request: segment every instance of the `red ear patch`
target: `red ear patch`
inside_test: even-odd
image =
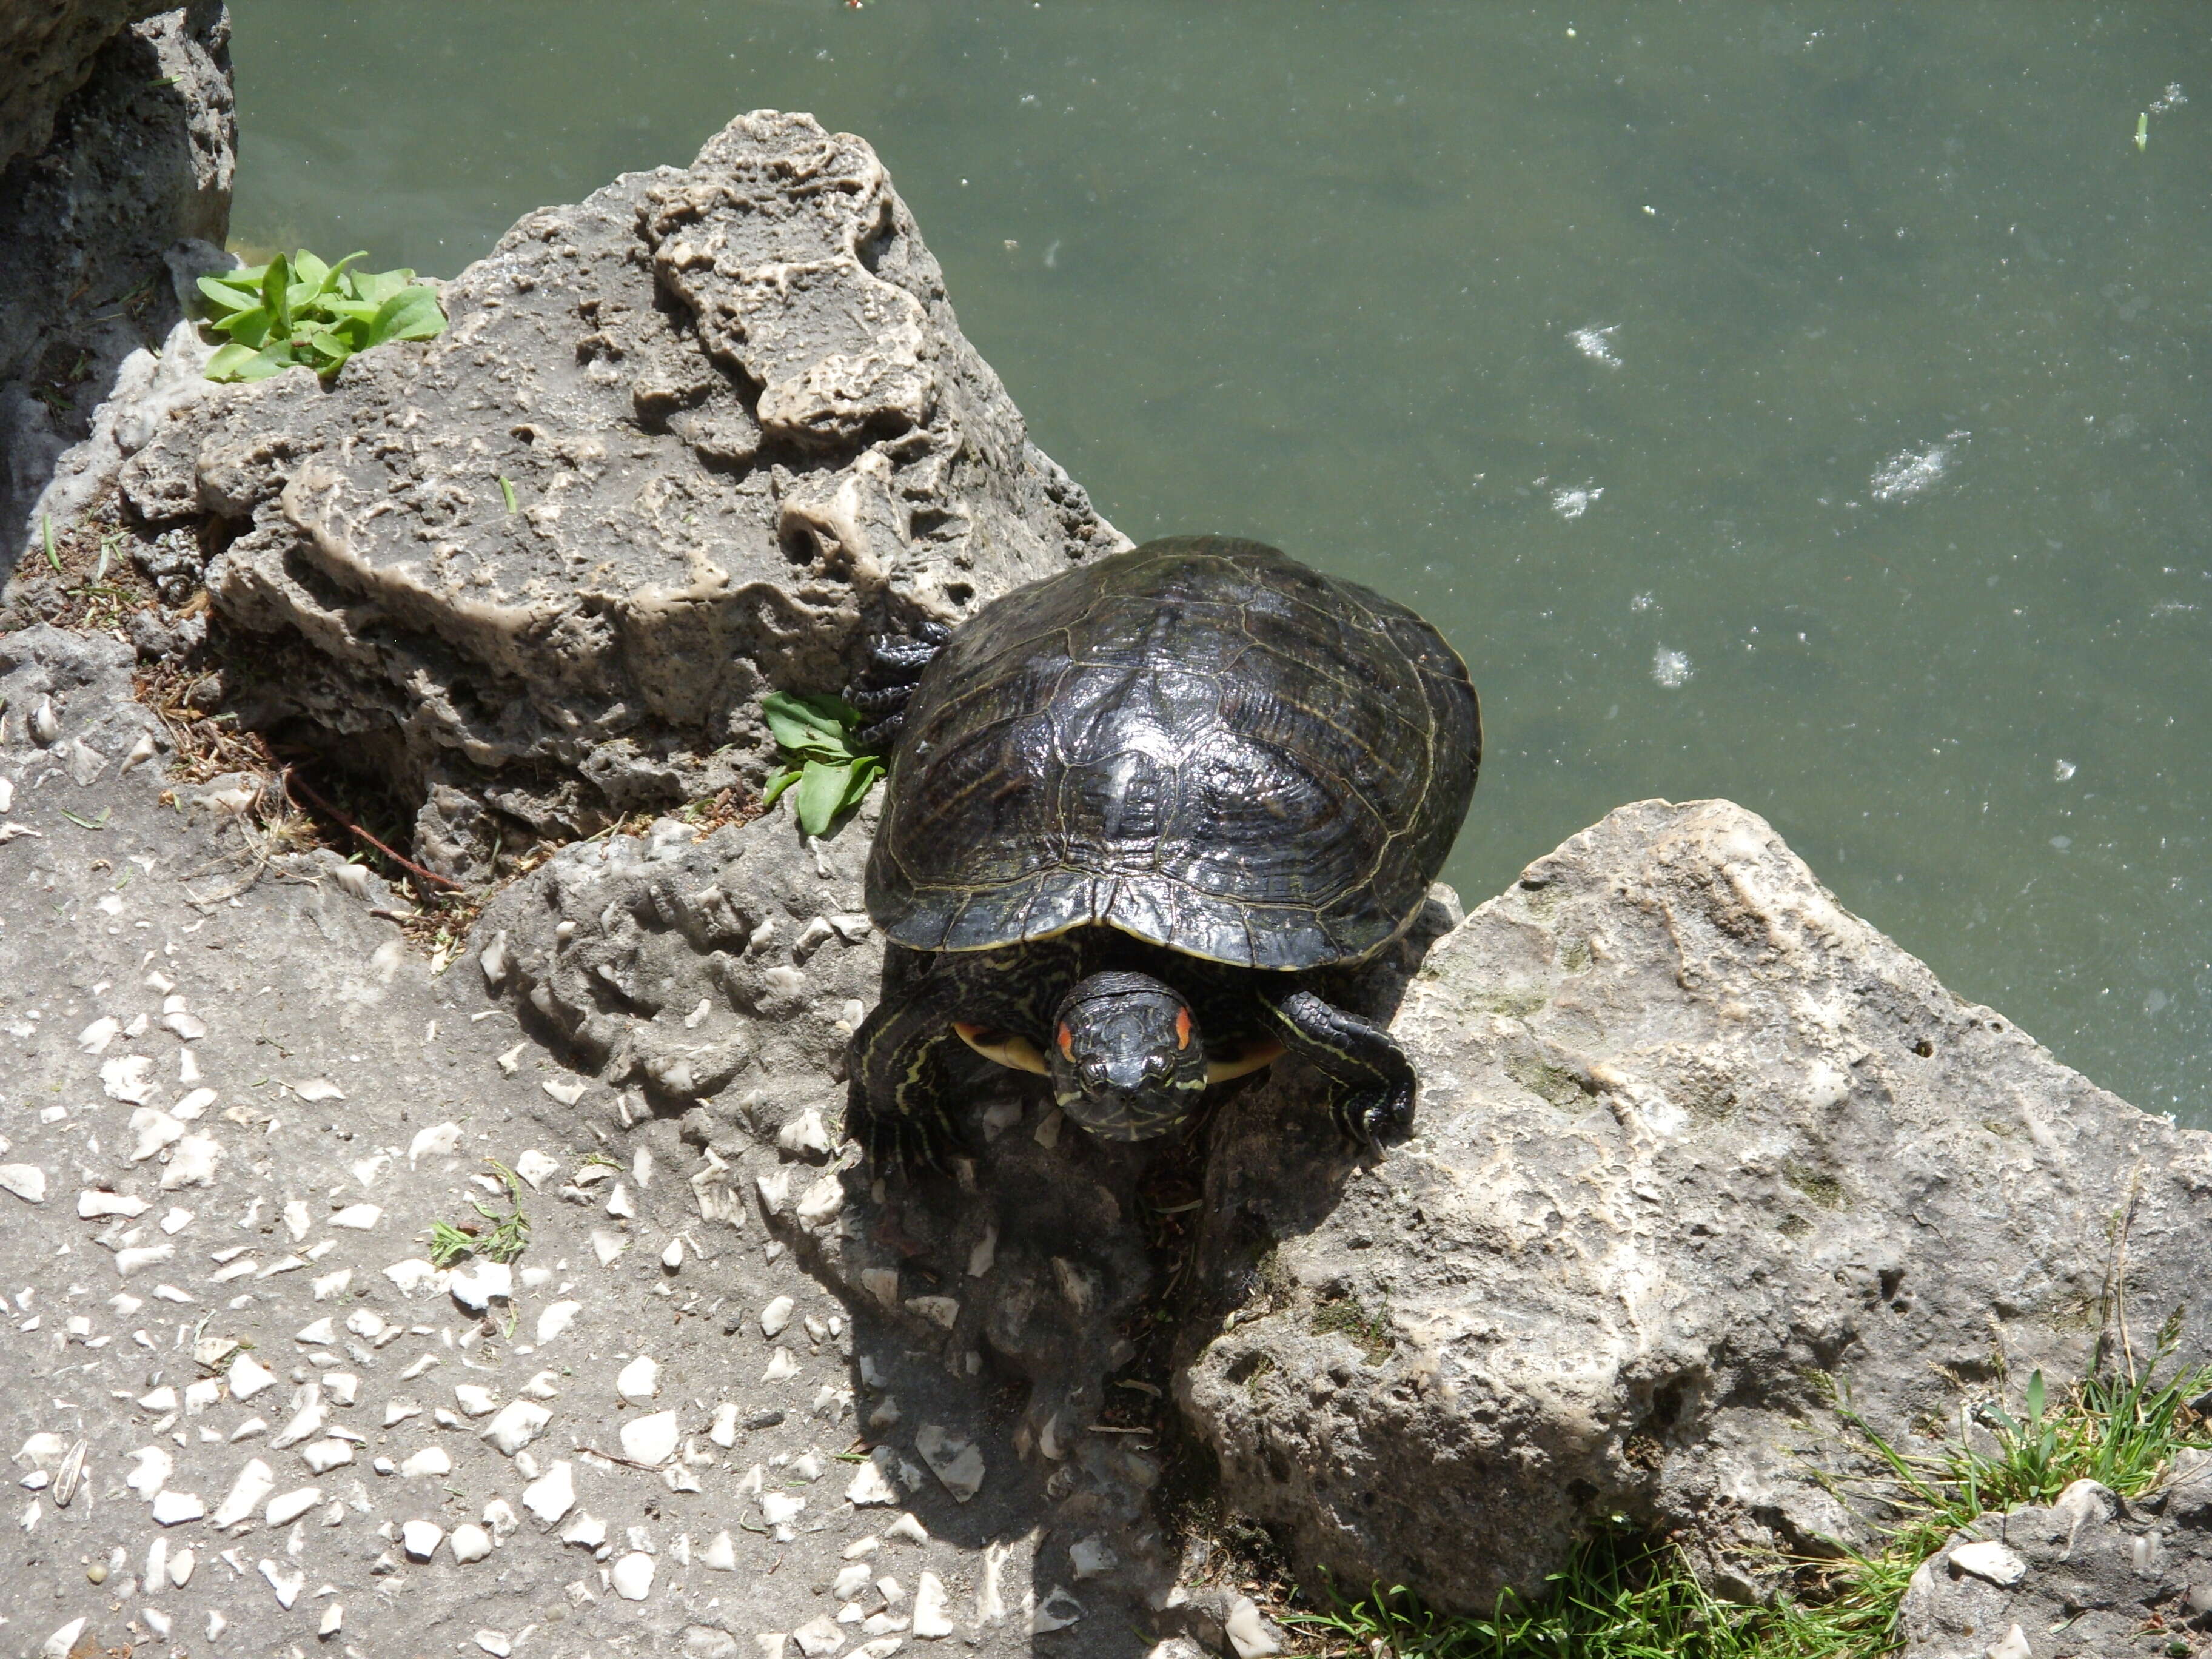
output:
[[[1187,1006],[1178,1010],[1176,1024],[1179,1050],[1187,1049],[1192,1037],[1193,1024],[1189,1010]]]
[[[1073,1033],[1066,1024],[1063,1023],[1058,1027],[1057,1042],[1063,1057],[1071,1062],[1074,1060]]]

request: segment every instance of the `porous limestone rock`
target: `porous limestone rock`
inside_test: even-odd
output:
[[[45,3],[12,3],[0,9],[0,166],[44,149],[52,137],[54,120],[64,102],[90,77],[98,53],[124,27],[163,9],[159,0],[45,0]]]
[[[573,1060],[612,1085],[636,1085],[680,1107],[705,1096],[720,1122],[773,1127],[813,1108],[836,1123],[843,1108],[840,1076],[853,1007],[872,1006],[882,967],[882,947],[861,907],[861,866],[876,817],[874,799],[831,836],[809,842],[785,805],[751,823],[726,825],[703,836],[679,820],[663,820],[644,836],[614,836],[568,846],[494,900],[473,933],[472,959],[495,994],[515,999],[571,1050]],[[829,937],[795,949],[817,916],[830,918]]]
[[[2144,1115],[2066,1068],[2008,1021],[1946,991],[1925,966],[1836,902],[1760,818],[1726,801],[1627,805],[1540,860],[1429,953],[1393,1023],[1424,1081],[1411,1139],[1350,1158],[1292,1075],[1233,1102],[1214,1132],[1200,1259],[1215,1301],[1187,1332],[1181,1403],[1219,1458],[1226,1506],[1288,1528],[1301,1563],[1326,1563],[1343,1583],[1402,1582],[1446,1607],[1486,1609],[1501,1586],[1534,1589],[1587,1526],[1621,1513],[1680,1542],[1711,1581],[1750,1593],[1775,1558],[1863,1535],[1861,1521],[1818,1482],[1864,1453],[1833,1408],[1834,1387],[1892,1443],[1918,1450],[1998,1375],[2081,1376],[2126,1300],[2136,1342],[2178,1309],[2183,1359],[2203,1358],[2212,1330],[2203,1272],[2212,1212],[2212,1137]]]
[[[580,204],[532,212],[442,292],[451,325],[438,341],[363,353],[328,393],[303,369],[205,402],[132,459],[123,473],[126,499],[154,523],[213,515],[228,543],[204,573],[217,611],[229,624],[292,643],[295,662],[240,713],[258,723],[298,716],[421,800],[416,855],[445,872],[479,872],[495,839],[514,827],[562,838],[763,775],[771,750],[757,708],[767,690],[834,690],[859,666],[868,633],[961,614],[1007,588],[1127,544],[1035,446],[1000,383],[960,334],[937,265],[872,149],[804,116],[761,112],[732,121],[688,168],[626,175]]]
[[[64,758],[80,788],[112,774],[141,741],[149,738],[163,750],[169,744],[154,714],[131,697],[132,649],[107,635],[75,633],[41,623],[0,636],[0,744],[38,742],[35,733],[27,732],[27,716],[43,706],[52,712],[56,736],[46,748]]]
[[[144,410],[157,349],[182,318],[196,273],[222,261],[234,162],[234,122],[228,54],[229,21],[222,0],[198,0],[173,10],[134,0],[22,0],[0,5],[0,291],[8,300],[0,308],[0,578],[42,534],[46,514],[61,536],[97,492],[81,483],[88,467],[62,464],[65,451],[98,437],[99,482],[111,487],[120,457],[114,437],[135,437],[131,421],[111,416],[106,434],[95,434],[95,408],[113,392]],[[59,495],[43,495],[58,467],[73,476]],[[48,614],[36,594],[12,596],[33,615]]]
[[[2054,1659],[2063,1655],[2164,1654],[2192,1647],[2212,1620],[2212,1457],[2186,1450],[2160,1488],[2130,1502],[2090,1480],[2073,1482],[2051,1504],[1984,1515],[1916,1570],[1899,1608],[1900,1659]],[[2014,1569],[1993,1577],[1971,1563],[1973,1552],[2003,1552]]]

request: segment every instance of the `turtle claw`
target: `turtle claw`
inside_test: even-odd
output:
[[[1340,1128],[1350,1140],[1362,1147],[1371,1146],[1384,1139],[1395,1139],[1410,1128],[1413,1110],[1413,1091],[1409,1087],[1386,1086],[1359,1091],[1342,1097],[1335,1103],[1334,1115]]]

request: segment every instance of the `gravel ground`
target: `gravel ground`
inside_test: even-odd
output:
[[[0,1583],[0,1653],[678,1654],[797,1659],[940,1644],[991,1653],[1132,1654],[1153,1644],[1143,1595],[1048,1504],[1046,1482],[1011,1446],[1020,1389],[962,1378],[900,1328],[870,1323],[803,1272],[760,1210],[757,1179],[808,1154],[763,1146],[732,1163],[685,1145],[665,1119],[628,1131],[606,1086],[564,1071],[463,963],[441,975],[377,909],[395,899],[325,852],[264,861],[250,854],[237,781],[179,784],[159,754],[125,766],[149,722],[125,692],[125,649],[35,629],[0,641],[0,1030],[13,1060],[0,1085],[0,1370],[13,1480]],[[510,1211],[501,1166],[514,1172],[528,1243],[509,1268],[472,1255],[448,1272],[430,1264],[430,1227]],[[1272,1644],[1248,1609],[1237,1622],[1248,1657]]]

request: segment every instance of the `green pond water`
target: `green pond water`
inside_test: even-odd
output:
[[[1203,529],[1253,534],[1412,602],[1444,628],[1473,665],[1490,730],[1482,787],[1448,874],[1473,902],[1618,803],[1725,794],[1766,816],[1846,903],[2094,1078],[2148,1108],[2212,1124],[2212,871],[2206,866],[2211,703],[2212,32],[2199,5],[1752,6],[1304,3],[839,1],[233,0],[242,149],[234,234],[243,250],[298,244],[451,275],[533,205],[577,199],[623,170],[684,162],[730,116],[755,106],[805,109],[877,146],[945,268],[963,327],[1004,378],[1037,437],[1133,537]]]

